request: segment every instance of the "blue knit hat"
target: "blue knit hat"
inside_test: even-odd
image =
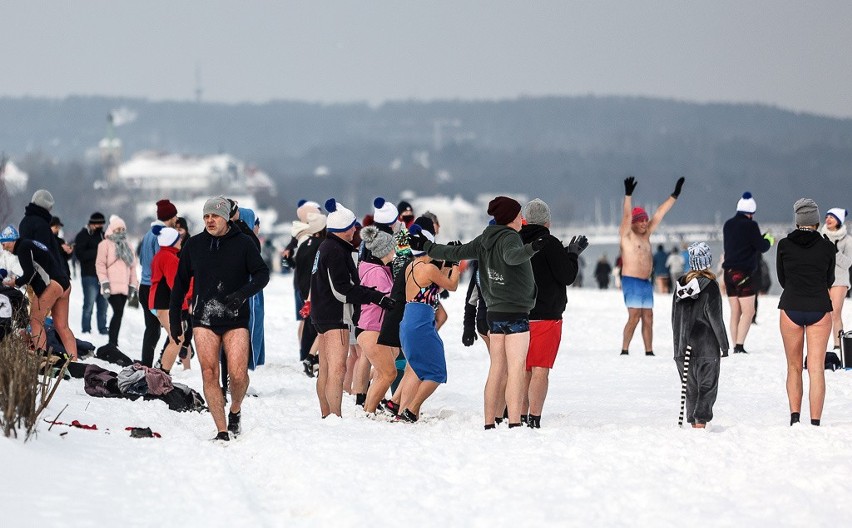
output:
[[[689,245],[687,251],[688,251],[690,268],[693,270],[700,270],[709,269],[712,264],[712,255],[710,247],[705,242],[696,242]]]
[[[0,233],[0,243],[7,242],[17,241],[20,237],[18,230],[12,225],[7,225]]]

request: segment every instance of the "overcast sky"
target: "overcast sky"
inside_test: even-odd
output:
[[[278,99],[332,102],[447,99],[497,99],[544,95],[642,95],[694,101],[756,102],[833,116],[852,117],[852,2],[756,1],[661,2],[639,1],[443,1],[318,1],[120,0],[62,1],[4,0],[0,5],[2,76],[0,96],[114,95],[177,100],[194,99],[198,68],[206,101],[261,102]]]

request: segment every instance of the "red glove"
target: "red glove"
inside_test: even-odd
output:
[[[311,312],[311,302],[312,301],[308,300],[304,302],[303,307],[299,310],[299,315],[304,319],[308,318]]]

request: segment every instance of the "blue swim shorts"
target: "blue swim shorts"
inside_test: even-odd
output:
[[[642,279],[626,276],[622,276],[622,288],[625,304],[627,308],[636,308],[649,309],[653,308],[653,286],[651,280],[647,279]]]

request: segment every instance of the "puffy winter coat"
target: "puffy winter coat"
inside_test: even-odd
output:
[[[393,286],[393,280],[391,270],[388,266],[378,263],[371,259],[371,261],[364,261],[359,264],[358,271],[361,285],[366,287],[373,288],[384,294],[389,294]],[[377,305],[369,303],[361,305],[361,313],[358,320],[358,327],[364,330],[377,332],[381,330],[382,322],[384,315],[384,309]]]
[[[100,284],[107,282],[110,284],[110,293],[114,294],[129,295],[129,285],[138,289],[139,283],[137,275],[137,262],[135,256],[130,266],[119,257],[116,252],[116,245],[112,240],[103,239],[98,246],[95,264],[96,273]]]

